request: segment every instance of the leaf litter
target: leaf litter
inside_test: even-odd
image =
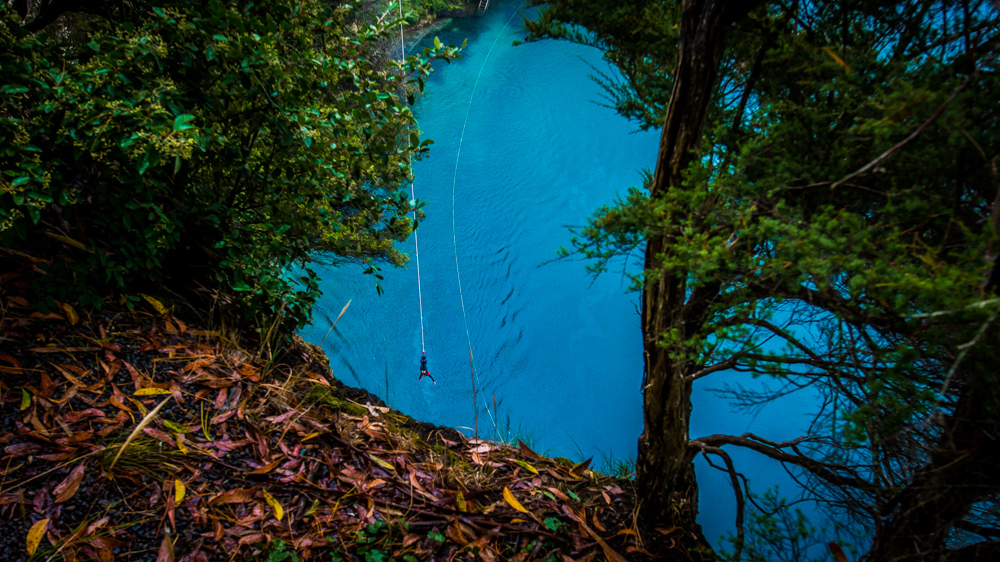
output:
[[[302,560],[478,560],[489,561],[688,560],[698,544],[682,523],[668,531],[641,534],[636,518],[634,490],[629,480],[601,475],[582,463],[546,458],[527,447],[466,438],[455,430],[421,423],[386,407],[376,396],[341,385],[318,348],[297,339],[283,356],[265,359],[238,346],[218,332],[172,316],[170,310],[151,296],[147,312],[93,313],[62,304],[43,316],[7,288],[0,324],[0,471],[0,560],[153,560],[168,562],[275,559],[290,553]]]

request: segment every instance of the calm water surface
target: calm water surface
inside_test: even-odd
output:
[[[484,16],[455,21],[436,34],[447,44],[470,40],[461,60],[436,67],[417,111],[423,133],[435,141],[430,156],[416,164],[415,192],[428,216],[419,229],[419,256],[427,356],[437,384],[417,380],[421,342],[416,263],[405,270],[384,271],[383,294],[378,296],[373,278],[354,266],[323,271],[321,310],[332,320],[350,299],[351,306],[331,333],[329,320],[320,313],[303,337],[324,347],[338,379],[373,392],[397,409],[426,422],[473,429],[477,416],[480,435],[493,437],[494,426],[532,442],[539,452],[574,458],[594,457],[598,467],[608,458],[632,458],[642,426],[640,385],[642,370],[638,298],[620,269],[593,279],[580,261],[555,261],[557,248],[570,245],[567,225],[582,225],[589,214],[640,182],[639,170],[655,166],[659,132],[635,133],[635,126],[600,104],[602,91],[589,77],[595,70],[614,75],[595,49],[558,41],[511,46],[523,33],[512,3],[499,1]],[[699,387],[695,399],[692,435],[758,431],[775,439],[793,437],[804,418],[784,408],[777,422],[734,415],[728,405]],[[699,463],[703,524],[710,539],[732,528],[734,500],[726,477]],[[737,452],[734,456],[759,489],[779,481],[777,466]],[[470,348],[477,374],[478,403],[473,406]],[[414,257],[413,240],[402,247]]]

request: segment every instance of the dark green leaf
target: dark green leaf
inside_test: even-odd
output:
[[[190,129],[194,127],[188,124],[196,118],[194,115],[186,114],[182,114],[176,116],[174,120],[173,127],[174,131],[180,131]]]

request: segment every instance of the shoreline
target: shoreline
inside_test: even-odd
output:
[[[410,55],[415,47],[425,38],[430,34],[435,32],[445,27],[451,23],[454,18],[448,17],[439,19],[432,20],[425,23],[419,23],[415,25],[404,29],[403,34],[404,39],[405,55]],[[398,60],[400,56],[399,44],[395,43],[389,51],[389,56],[395,60]]]
[[[456,19],[472,17],[477,16],[477,4],[469,3],[465,9],[442,12],[438,17],[426,19],[411,26],[405,27],[403,31],[405,54],[410,54],[416,45],[429,35],[449,25]],[[399,46],[395,43],[389,51],[390,56],[394,59],[398,59],[400,55]]]

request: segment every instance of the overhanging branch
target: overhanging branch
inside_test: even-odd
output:
[[[736,471],[730,455],[719,447],[711,446],[697,440],[691,441],[691,446],[705,453],[707,458],[708,453],[714,454],[722,458],[726,466],[726,471],[730,477],[736,500],[737,505],[736,516],[736,529],[737,535],[734,545],[733,561],[739,562],[744,542],[744,523],[745,501],[739,481],[740,475]]]
[[[733,445],[748,448],[781,462],[799,466],[819,478],[833,485],[850,487],[869,492],[878,492],[878,487],[860,477],[855,470],[847,466],[821,462],[798,453],[797,444],[817,440],[807,435],[790,441],[778,443],[766,440],[751,433],[745,433],[739,436],[717,434],[698,438],[689,442],[689,447],[700,450],[702,446],[721,447],[725,445]],[[795,453],[789,453],[783,449],[792,449]]]

